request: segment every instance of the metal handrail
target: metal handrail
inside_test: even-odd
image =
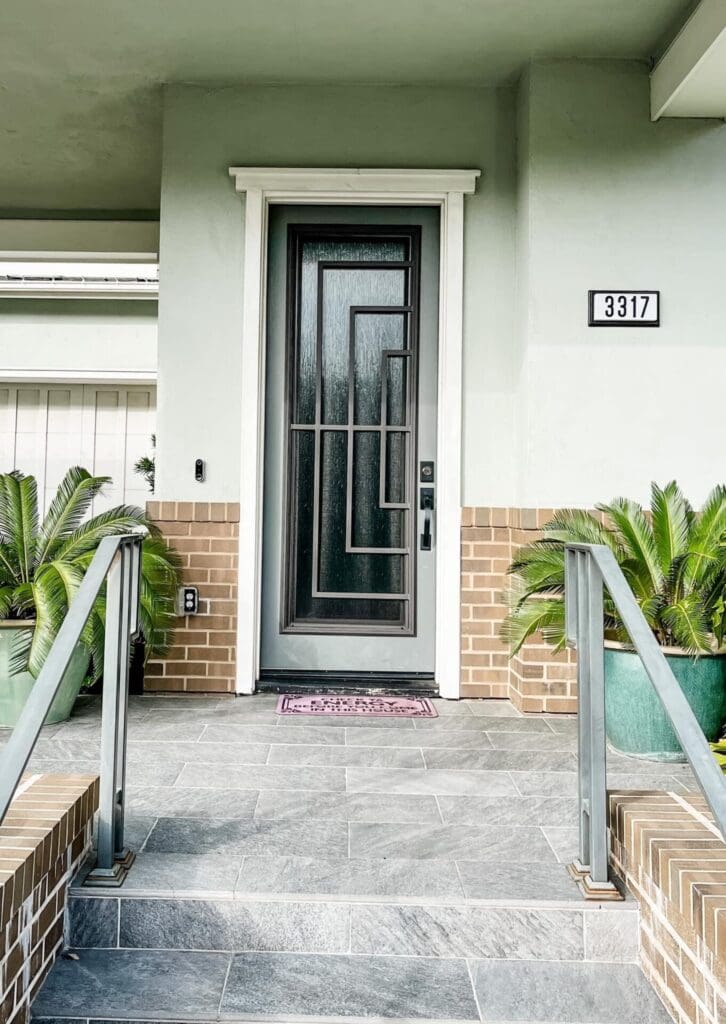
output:
[[[609,880],[608,869],[604,660],[604,625],[603,586],[607,589],[667,715],[722,834],[726,838],[726,782],[700,726],[657,641],[613,553],[607,546],[591,544],[567,544],[565,550],[566,641],[569,647],[576,648],[579,703],[578,736],[580,836],[579,859],[570,868],[588,898],[617,898],[617,891]]]
[[[0,757],[0,825],[4,820],[84,629],[105,582],[106,598],[101,744],[100,792],[96,866],[87,878],[87,884],[121,885],[134,856],[124,845],[124,804],[129,665],[130,645],[139,628],[139,603],[142,541],[148,531],[141,529],[136,532],[102,539],[77,591],[10,738]]]

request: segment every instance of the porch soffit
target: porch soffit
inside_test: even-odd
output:
[[[259,189],[274,198],[274,194],[303,193],[325,194],[334,193],[369,194],[379,193],[437,195],[451,193],[472,194],[476,188],[476,182],[481,174],[480,170],[424,169],[302,168],[230,167],[229,172],[239,193]]]

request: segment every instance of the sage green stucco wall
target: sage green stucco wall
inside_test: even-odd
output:
[[[475,500],[484,473],[503,480],[512,466],[482,418],[501,426],[509,415],[514,302],[514,91],[473,88],[279,86],[207,90],[193,86],[168,89],[165,104],[160,256],[161,270],[158,433],[159,437],[158,489],[161,499],[239,500],[240,357],[244,207],[227,174],[229,165],[481,168],[484,173],[476,196],[466,199],[465,306],[465,488],[468,500]],[[193,481],[194,458],[207,459],[207,481],[202,486]]]
[[[650,123],[648,68],[635,61],[547,61],[531,65],[516,89],[397,87],[256,87],[215,90],[173,87],[166,94],[161,224],[159,467],[160,498],[235,501],[239,496],[241,287],[244,210],[226,171],[230,165],[476,167],[484,172],[476,195],[465,200],[464,398],[463,495],[465,505],[585,506],[622,492],[645,498],[649,480],[678,478],[697,502],[725,472],[723,453],[723,383],[726,378],[726,321],[722,306],[726,245],[726,126],[716,121],[675,120]],[[658,288],[663,292],[661,329],[587,329],[587,288]],[[192,470],[196,456],[208,460],[207,483],[195,484]]]

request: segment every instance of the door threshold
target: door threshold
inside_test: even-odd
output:
[[[302,694],[312,692],[364,696],[409,694],[419,696],[437,697],[439,692],[433,674],[421,673],[407,674],[361,673],[300,672],[277,670],[262,671],[256,686],[257,692]]]

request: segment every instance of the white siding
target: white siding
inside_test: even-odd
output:
[[[65,385],[10,385],[0,383],[0,471],[18,470],[37,477],[41,509],[47,509],[58,484],[70,466],[81,465],[93,474],[110,476],[113,482],[93,505],[96,512],[124,502],[143,506],[150,495],[145,481],[132,470],[139,456],[151,453],[151,435],[155,432],[156,390],[153,386],[126,387],[73,384]]]

